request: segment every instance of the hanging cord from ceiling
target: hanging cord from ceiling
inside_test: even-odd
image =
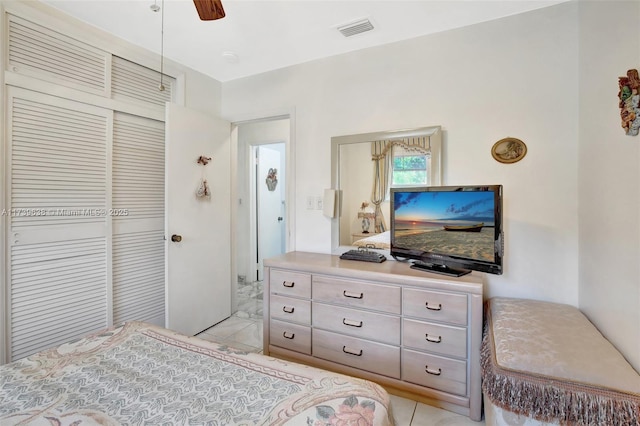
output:
[[[158,88],[161,92],[165,90],[165,87],[163,83],[163,78],[164,74],[163,70],[164,62],[164,0],[161,0],[161,6],[157,6],[157,0],[154,0],[154,4],[149,7],[154,12],[161,11],[161,29],[160,52],[160,82]]]
[[[163,78],[164,72],[163,74],[164,56],[164,0],[162,0],[161,13],[161,52],[160,75],[160,83],[158,88],[161,92],[165,90],[165,86],[163,84]]]

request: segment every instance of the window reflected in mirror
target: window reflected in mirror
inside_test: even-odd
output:
[[[431,157],[427,154],[412,153],[401,147],[395,147],[393,151],[393,166],[391,170],[391,186],[417,186],[429,184],[427,165]]]

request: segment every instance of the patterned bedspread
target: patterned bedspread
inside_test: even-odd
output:
[[[226,346],[179,334],[144,323],[132,322],[0,367],[0,425],[39,424],[73,425],[96,424],[108,425],[129,424],[291,425],[392,425],[388,394],[380,387],[373,383],[257,354],[242,352]]]

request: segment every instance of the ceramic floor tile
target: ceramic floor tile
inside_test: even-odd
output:
[[[221,343],[223,340],[223,338],[211,335],[205,333],[201,333],[195,336],[201,339],[216,343]]]
[[[233,334],[224,340],[232,342],[237,342],[248,345],[254,347],[263,348],[263,327],[261,321],[255,321],[254,323],[245,327],[239,331]]]
[[[247,301],[238,301],[238,310],[235,315],[242,318],[263,318],[263,300],[252,299]]]
[[[239,318],[250,319],[252,318],[250,314],[247,312],[242,311],[238,311],[233,315]]]
[[[484,420],[480,422],[476,422],[465,416],[461,415],[445,410],[421,403],[417,403],[415,413],[412,421],[411,426],[481,426],[485,425]]]
[[[263,345],[262,331],[263,303],[262,296],[263,286],[263,282],[253,282],[249,283],[239,282],[237,294],[238,310],[234,315],[222,322],[206,330],[197,336],[201,338],[235,347],[252,352],[261,352]]]
[[[416,406],[416,401],[408,399],[393,395],[390,395],[391,401],[391,407],[394,419],[396,426],[410,426],[414,413]]]
[[[237,292],[238,298],[257,298],[258,294],[261,293],[259,290],[253,287],[242,287],[244,288],[239,288]]]
[[[263,282],[257,282],[244,283],[239,283],[237,293],[237,303],[238,307],[235,315],[241,318],[262,318],[263,314]]]
[[[262,350],[261,346],[260,348],[240,343],[241,342],[231,341],[226,340],[220,343],[223,345],[227,345],[228,346],[236,349],[242,351],[257,353],[261,351]]]
[[[233,316],[224,321],[204,331],[205,332],[202,333],[221,338],[226,338],[239,331],[243,328],[248,326],[254,323],[254,321],[247,319],[240,318]]]

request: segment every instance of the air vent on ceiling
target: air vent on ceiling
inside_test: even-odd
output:
[[[361,20],[344,25],[337,28],[345,37],[349,37],[355,35],[365,32],[373,30],[374,28],[370,21],[366,18]]]

